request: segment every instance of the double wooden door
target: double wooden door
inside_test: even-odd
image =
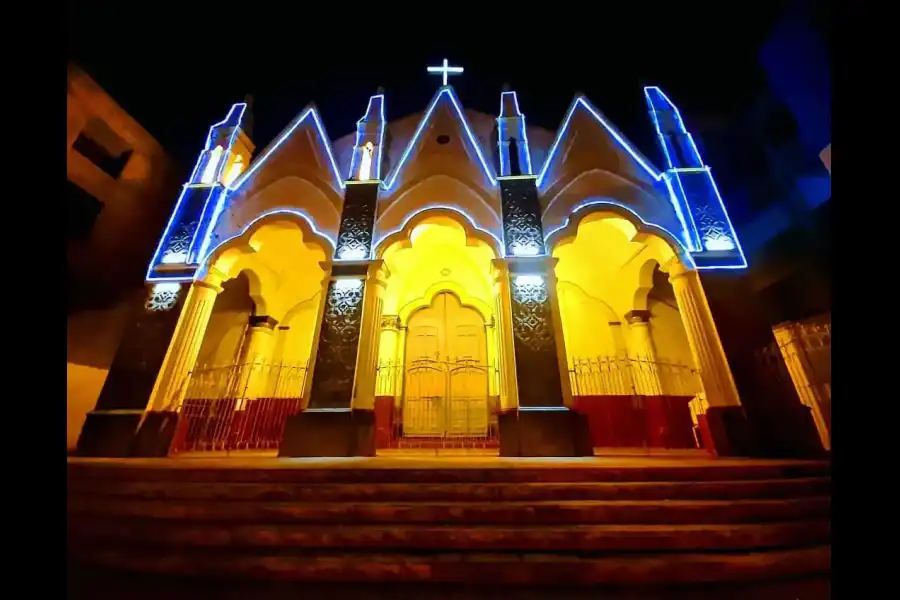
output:
[[[478,436],[487,434],[489,420],[488,409],[488,371],[486,361],[486,340],[485,321],[476,310],[461,305],[457,297],[449,292],[437,294],[431,306],[418,311],[410,319],[407,332],[406,365],[406,380],[403,407],[403,433],[407,436]]]

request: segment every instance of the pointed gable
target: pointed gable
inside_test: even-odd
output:
[[[546,189],[570,173],[575,174],[592,169],[605,170],[630,180],[652,186],[659,180],[660,171],[584,96],[578,96],[571,105],[553,143],[547,153],[538,178],[538,188]]]
[[[344,184],[328,138],[316,109],[311,106],[302,111],[294,121],[266,147],[251,164],[249,168],[234,184],[232,188],[236,196],[248,197],[280,179],[292,176],[308,180],[312,183],[329,188],[340,199]]]
[[[409,130],[411,119],[404,119],[391,126],[389,134],[393,139],[394,147],[388,156],[390,171],[384,181],[384,190],[392,190],[408,178],[415,178],[420,170],[428,171],[427,165],[441,165],[439,170],[460,178],[492,186],[496,184],[495,173],[483,142],[477,138],[452,88],[448,86],[441,88],[432,100],[411,136],[402,135],[404,129]],[[396,146],[400,139],[409,139],[398,157]]]

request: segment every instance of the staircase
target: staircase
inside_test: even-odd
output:
[[[616,459],[487,461],[348,459],[334,462],[261,460],[255,466],[239,460],[195,460],[99,461],[68,459],[68,539],[70,568],[93,576],[127,583],[166,594],[189,581],[221,586],[217,599],[241,588],[244,599],[253,581],[309,586],[360,585],[364,597],[378,597],[376,585],[401,584],[430,590],[417,597],[437,598],[455,586],[555,586],[572,591],[557,597],[576,597],[590,586],[623,589],[675,586],[686,598],[751,597],[796,597],[795,585],[827,586],[830,569],[830,465],[821,462]],[[760,596],[740,596],[760,589]]]

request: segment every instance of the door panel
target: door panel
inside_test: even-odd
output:
[[[486,354],[485,322],[475,309],[462,306],[456,296],[442,292],[436,296],[432,305],[415,313],[409,321],[407,339],[407,381],[403,409],[403,430],[405,435],[484,435],[488,427],[488,373],[485,362]]]

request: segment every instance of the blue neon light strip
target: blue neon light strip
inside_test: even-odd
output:
[[[357,123],[357,133],[351,159],[351,163],[347,179],[354,180],[354,176],[358,159],[358,152],[363,136],[362,126],[369,123],[372,109],[372,104],[377,98],[379,101],[379,121],[380,125],[377,155],[375,167],[375,180],[381,180],[381,175],[383,148],[383,139],[387,125],[385,120],[384,103],[384,95],[381,94],[370,97],[365,114]]]
[[[478,227],[475,220],[466,212],[456,207],[439,204],[432,204],[418,209],[406,217],[400,227],[392,231],[384,233],[372,244],[372,248],[377,250],[381,243],[389,237],[397,234],[405,230],[409,223],[416,217],[424,212],[440,209],[450,211],[458,214],[467,220],[474,229],[491,237],[497,244],[497,249],[500,257],[504,257],[504,245],[498,237],[489,231]]]
[[[500,158],[500,175],[502,176],[508,172],[507,162],[507,155],[503,151],[505,134],[504,129],[506,124],[504,119],[517,117],[520,118],[519,137],[524,145],[525,162],[526,162],[527,175],[533,175],[533,172],[530,153],[530,147],[528,142],[525,115],[521,113],[515,91],[501,92],[501,105],[498,120],[498,150]],[[506,115],[504,112],[504,104],[503,97],[511,94],[513,100],[515,115]]]
[[[492,186],[496,186],[496,180],[467,121],[456,96],[451,86],[445,86],[440,88],[419,124],[412,138],[403,153],[399,162],[383,183],[383,189],[387,191],[392,188],[417,142],[425,126],[431,117],[440,99],[446,94],[450,100],[463,126],[469,140],[477,155],[483,169]]]
[[[562,224],[551,230],[544,235],[545,244],[550,246],[549,239],[554,235],[568,227],[573,216],[583,209],[593,206],[612,206],[623,210],[635,217],[643,227],[638,227],[638,231],[650,230],[651,233],[654,229],[664,232],[684,250],[683,254],[687,257],[689,261],[691,260],[686,239],[673,233],[666,228],[657,224],[645,221],[635,210],[630,207],[620,203],[608,200],[587,200],[576,205]]]
[[[200,259],[199,263],[204,266],[208,259],[216,254],[222,247],[246,234],[255,224],[263,219],[280,214],[288,214],[302,218],[309,226],[313,233],[328,241],[331,245],[330,249],[326,249],[326,255],[329,256],[333,253],[336,243],[334,239],[326,233],[317,229],[314,221],[309,215],[298,209],[274,209],[260,215],[255,218],[238,233],[222,241],[205,255]]]
[[[579,105],[586,109],[596,121],[602,125],[619,144],[646,172],[655,181],[660,181],[662,177],[661,171],[653,166],[651,162],[629,143],[621,133],[607,121],[600,111],[592,106],[585,96],[579,96],[573,102],[559,130],[538,176],[537,183],[538,189],[542,187],[549,168],[558,151],[559,145],[565,134],[576,109]]]
[[[685,126],[683,119],[677,107],[658,86],[646,86],[644,92],[652,119],[665,156],[668,167],[667,171],[674,176],[684,204],[689,205],[688,199],[681,180],[681,176],[701,176],[706,178],[714,194],[722,215],[729,229],[731,239],[739,256],[740,261],[739,265],[727,265],[703,267],[704,268],[718,268],[735,269],[746,268],[748,264],[740,242],[709,166],[705,164],[692,136]],[[668,148],[669,140],[662,130],[657,113],[664,110],[671,110],[679,134],[683,135],[688,140],[691,157],[699,166],[676,166]],[[691,210],[687,210],[690,220],[690,228],[685,225],[693,240],[692,246],[696,246],[695,252],[705,249],[705,245],[701,239]],[[674,199],[679,196],[669,184],[669,190]],[[675,202],[675,206],[680,211],[679,206],[682,202]]]
[[[274,143],[270,144],[260,158],[252,162],[250,168],[241,175],[228,190],[232,192],[237,191],[259,168],[274,152],[278,147],[288,139],[291,135],[307,118],[312,117],[314,123],[318,132],[320,140],[326,152],[336,182],[341,190],[345,189],[345,184],[340,174],[335,160],[330,141],[315,108],[309,107],[283,131]]]

